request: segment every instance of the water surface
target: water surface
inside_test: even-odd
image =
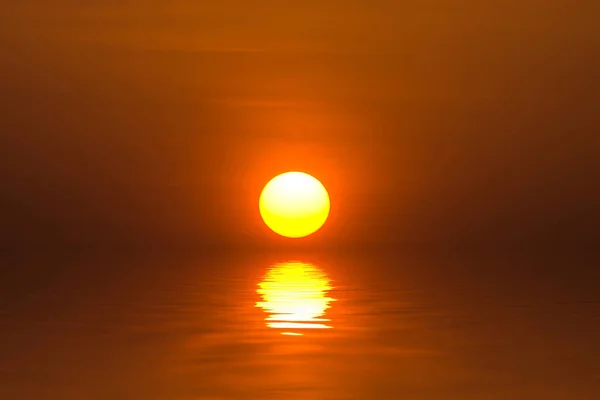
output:
[[[535,399],[597,399],[600,394],[600,323],[600,294],[595,287],[598,275],[578,261],[566,257],[544,260],[521,257],[465,257],[331,256],[284,257],[262,256],[152,260],[131,258],[108,261],[11,261],[2,272],[0,303],[0,398],[10,400],[101,400],[354,399],[476,400]]]

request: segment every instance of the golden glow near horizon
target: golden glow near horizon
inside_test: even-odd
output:
[[[329,320],[324,317],[326,310],[330,307],[329,303],[336,300],[327,296],[332,287],[330,281],[322,270],[311,264],[299,262],[286,262],[277,264],[270,268],[263,280],[258,285],[257,293],[263,298],[255,306],[263,309],[268,315],[265,320],[267,325],[271,328],[278,329],[282,335],[303,335],[302,331],[306,329],[323,329],[332,328],[328,324]]]
[[[315,232],[321,228],[327,219],[330,211],[330,203],[329,196],[324,186],[315,178],[305,173],[299,172],[288,172],[277,176],[267,183],[261,194],[259,201],[260,213],[266,225],[272,230],[280,235],[291,238],[299,238],[307,236]]]

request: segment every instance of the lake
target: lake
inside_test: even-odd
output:
[[[91,262],[89,257],[49,257],[45,260],[13,259],[4,265],[0,278],[0,398],[8,400],[106,400],[351,399],[471,400],[542,399],[600,399],[600,296],[597,272],[578,257],[475,256],[408,256],[388,254],[251,254],[234,256],[188,257],[104,257]]]

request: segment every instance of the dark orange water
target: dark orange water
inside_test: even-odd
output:
[[[420,400],[597,399],[600,393],[599,338],[600,298],[591,275],[574,275],[575,261],[553,260],[566,266],[562,276],[547,273],[547,261],[527,259],[483,259],[441,260],[401,257],[310,257],[285,260],[260,256],[220,259],[91,262],[13,263],[11,270],[4,269],[0,299],[0,398],[10,400],[76,400],[132,399],[155,400],[298,399],[416,399]]]

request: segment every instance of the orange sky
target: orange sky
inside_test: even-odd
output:
[[[327,186],[332,198],[331,223],[311,243],[459,241],[591,240],[600,215],[597,210],[600,149],[598,112],[600,32],[596,28],[597,2],[538,1],[444,2],[349,1],[167,2],[154,0],[145,3],[92,1],[84,3],[27,1],[10,4],[0,18],[0,91],[1,149],[0,174],[7,194],[0,201],[7,237],[17,241],[120,242],[278,244],[259,220],[256,201],[263,184],[281,171],[299,169],[315,175]]]

